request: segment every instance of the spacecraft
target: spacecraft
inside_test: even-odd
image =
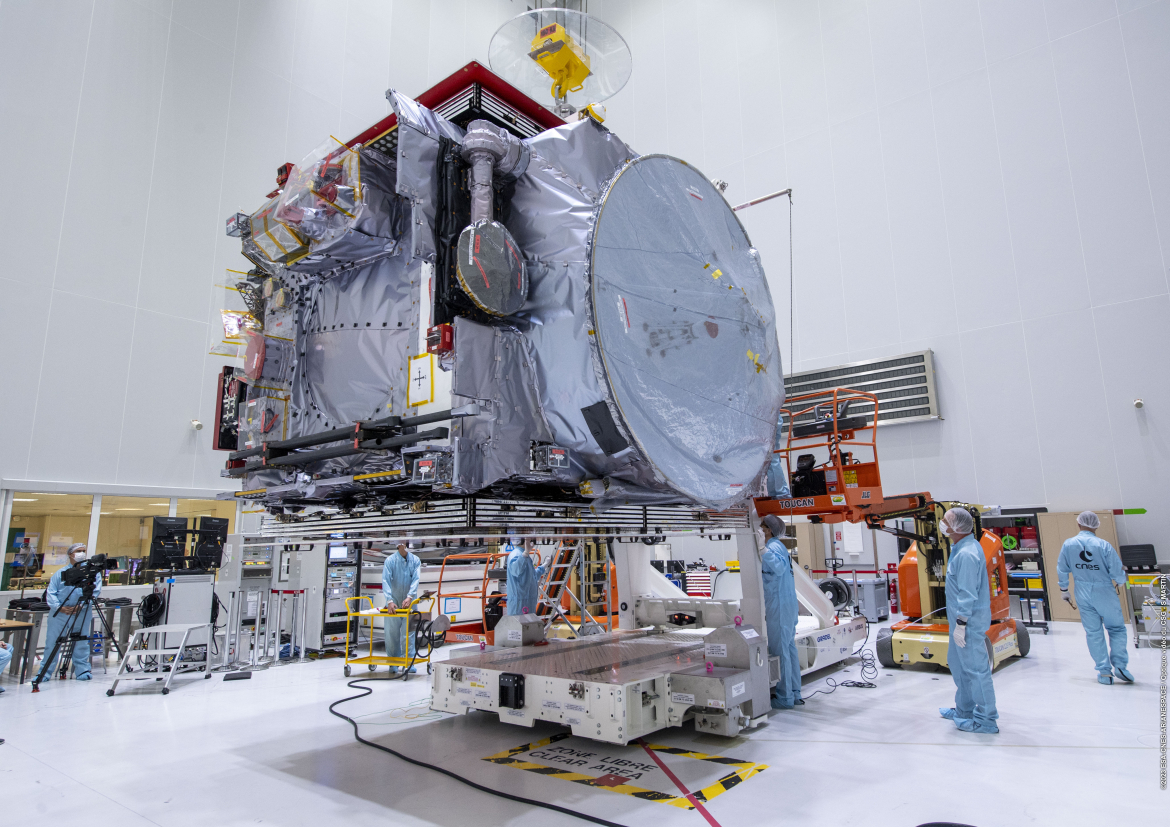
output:
[[[220,381],[216,447],[229,452],[224,474],[275,511],[323,503],[376,507],[381,502],[479,494],[612,504],[683,503],[724,510],[762,493],[784,390],[774,311],[759,254],[719,189],[691,163],[662,154],[641,155],[603,124],[599,103],[629,76],[628,53],[594,20],[586,33],[530,14],[493,40],[493,62],[504,78],[473,62],[416,99],[390,89],[393,115],[348,142],[329,137],[309,156],[281,170],[280,185],[256,211],[228,218],[228,228],[253,266],[239,286],[249,308],[224,319],[247,342],[244,368],[226,368]],[[545,108],[524,93],[538,88],[554,102]],[[522,50],[524,60],[495,60]]]

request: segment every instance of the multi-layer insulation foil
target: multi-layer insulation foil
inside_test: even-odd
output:
[[[268,261],[297,274],[296,334],[290,373],[288,431],[294,437],[393,414],[406,415],[410,359],[422,350],[419,326],[450,319],[454,328],[454,355],[441,364],[450,370],[450,408],[477,402],[478,414],[453,420],[446,445],[454,471],[435,487],[454,495],[523,484],[547,485],[550,494],[596,496],[600,507],[617,502],[688,502],[721,509],[763,492],[783,390],[773,307],[759,256],[723,196],[695,167],[663,155],[639,156],[609,130],[589,118],[523,140],[519,150],[528,161],[494,183],[494,215],[518,245],[529,287],[521,309],[509,317],[490,316],[474,303],[443,298],[460,223],[470,223],[467,164],[459,156],[464,130],[398,93],[390,93],[398,122],[398,158],[388,159],[368,149],[321,152],[305,174],[294,173],[277,207],[265,207],[304,240],[304,255],[291,262]],[[409,456],[357,454],[301,470],[328,476],[391,466],[409,468]],[[537,468],[532,457],[539,446],[558,446],[568,453],[568,467]],[[289,481],[297,471],[266,471],[256,482]]]
[[[407,201],[397,194],[394,160],[371,148],[352,149],[330,139],[295,166],[283,188],[250,218],[250,237],[244,242],[244,254],[266,271],[277,275],[287,270],[324,278],[346,267],[396,252],[409,217]]]

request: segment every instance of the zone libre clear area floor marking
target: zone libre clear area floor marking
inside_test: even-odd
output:
[[[589,775],[570,769],[563,769],[525,760],[523,755],[571,737],[566,731],[531,743],[524,744],[484,758],[485,761],[528,771],[539,775],[610,790],[644,800],[664,803],[687,810],[696,809],[686,796],[669,794],[627,783],[631,780],[612,771],[600,775]],[[720,764],[734,769],[716,781],[689,795],[701,802],[707,802],[767,769],[768,765],[717,755],[708,755],[684,749],[648,743],[647,748],[659,753]]]

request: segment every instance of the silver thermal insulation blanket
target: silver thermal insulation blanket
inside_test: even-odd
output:
[[[243,241],[243,254],[272,276],[286,276],[291,274],[323,280],[354,266],[396,253],[409,239],[406,230],[410,220],[409,201],[397,193],[395,160],[372,148],[348,149],[331,139],[297,164],[281,192],[250,217],[251,232]]]
[[[376,419],[406,410],[406,364],[418,337],[418,287],[420,264],[408,265],[403,256],[392,256],[324,281],[314,282],[304,287],[297,334],[299,356],[293,376],[291,399],[295,414],[292,418],[290,438],[337,428],[359,420]]]
[[[725,199],[696,168],[662,155],[639,156],[604,126],[586,118],[523,141],[527,160],[494,196],[502,200],[501,220],[519,246],[530,286],[523,307],[510,318],[455,314],[452,368],[452,406],[479,402],[479,414],[450,422],[454,477],[443,491],[466,494],[516,483],[546,485],[568,496],[594,496],[597,510],[621,503],[690,503],[721,510],[763,492],[783,390],[773,306],[758,254]],[[440,203],[440,138],[460,148],[464,130],[402,95],[390,93],[398,121],[397,158],[389,159],[363,148],[360,162],[335,150],[321,155],[308,195],[290,202],[308,217],[332,180],[340,193],[360,175],[361,211],[315,238],[310,254],[282,268],[300,284],[289,389],[288,437],[312,434],[368,419],[413,413],[405,406],[408,359],[418,353],[423,304],[435,298],[419,290],[436,259],[436,216]],[[314,474],[329,476],[403,467],[402,455],[393,452],[332,459],[297,471],[282,468],[251,475],[249,486],[295,481],[312,497]],[[534,444],[568,448],[570,468],[542,471],[532,465]],[[272,208],[273,219],[302,213]]]
[[[325,274],[344,269],[345,265],[366,261],[379,256],[397,253],[410,219],[408,201],[396,193],[396,175],[393,159],[371,148],[359,149],[361,185],[363,197],[355,209],[354,217],[336,229],[331,229],[311,245],[311,254],[290,266],[294,272],[312,274]]]
[[[403,255],[392,255],[328,279],[311,281],[302,288],[302,304],[298,317],[297,337],[298,357],[291,379],[289,437],[308,435],[348,425],[356,421],[382,418],[406,411],[406,370],[409,357],[418,351],[418,303],[421,262],[409,263]],[[401,457],[366,454],[328,460],[305,469],[310,473],[347,474],[401,467]]]
[[[784,388],[773,307],[759,256],[724,198],[697,169],[668,156],[639,156],[604,127],[587,118],[525,140],[531,159],[517,181],[503,221],[522,249],[532,286],[526,304],[516,315],[492,326],[456,319],[453,405],[472,398],[485,404],[479,417],[463,420],[453,431],[457,491],[470,492],[508,478],[540,482],[526,470],[532,442],[551,442],[570,449],[572,467],[568,479],[602,502],[690,502],[723,509],[761,492]],[[426,255],[433,238],[417,221],[434,222],[434,184],[439,134],[458,142],[460,130],[405,96],[391,94],[399,122],[398,189],[413,202],[416,256]]]
[[[455,473],[457,489],[470,492],[511,477],[525,478],[529,475],[528,454],[532,442],[554,443],[554,433],[544,419],[544,407],[536,371],[538,360],[532,341],[517,329],[507,325],[487,326],[462,318],[455,318],[455,331],[457,360],[452,385],[456,405],[479,400],[481,415],[456,420],[453,424],[452,438],[456,459]],[[578,479],[566,475],[560,479],[565,483],[576,483]]]

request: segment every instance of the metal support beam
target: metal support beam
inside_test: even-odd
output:
[[[11,516],[14,494],[13,489],[0,489],[0,542],[4,547],[0,551],[0,565],[4,565],[5,555],[11,550],[7,545],[7,540],[11,524]]]
[[[251,467],[245,470],[259,470],[266,468],[288,466],[297,466],[329,459],[349,456],[366,452],[351,443],[345,445],[311,451],[291,453],[268,460],[261,465]]]
[[[358,428],[357,424],[309,435],[277,441],[268,442],[253,448],[229,453],[229,460],[245,459],[265,454],[265,452],[274,450],[287,451],[345,440],[352,439]]]
[[[368,439],[359,443],[359,447],[369,450],[383,449],[414,444],[425,441],[447,439],[449,435],[449,428],[437,428],[429,431],[406,434],[385,438],[378,438]]]
[[[647,555],[652,554],[652,547],[639,543],[618,543],[613,545],[614,561],[616,572],[618,602],[618,629],[629,630],[638,628],[634,613],[635,600],[642,590],[640,580],[636,575],[639,570],[634,567],[649,566]]]
[[[791,188],[779,191],[749,201],[733,207],[733,211],[737,211],[783,196],[791,196],[792,192]]]
[[[749,527],[736,529],[736,540],[741,576],[742,592],[741,607],[744,623],[753,626],[764,639],[765,649],[767,645],[767,627],[765,619],[762,580],[762,556],[759,544],[759,519],[754,507],[749,500]]]
[[[412,417],[391,416],[375,420],[364,420],[345,426],[318,433],[282,440],[267,442],[259,446],[230,453],[228,458],[232,461],[260,456],[270,456],[274,452],[290,452],[298,449],[347,440],[360,440],[393,436],[393,433],[382,434],[377,432],[396,432],[404,428],[410,428],[478,414],[478,405],[471,405],[456,409],[449,409]]]
[[[266,468],[288,466],[298,466],[325,460],[384,450],[430,440],[439,440],[449,438],[449,428],[438,428],[423,432],[384,437],[376,437],[360,441],[354,440],[348,444],[312,451],[291,453],[265,460],[262,464],[255,464],[232,470],[235,477]],[[359,430],[358,435],[363,436],[363,432]]]
[[[99,531],[100,515],[102,503],[103,495],[99,494],[95,494],[92,498],[92,502],[90,520],[87,542],[87,549],[88,553],[91,557],[98,553],[97,546]]]

